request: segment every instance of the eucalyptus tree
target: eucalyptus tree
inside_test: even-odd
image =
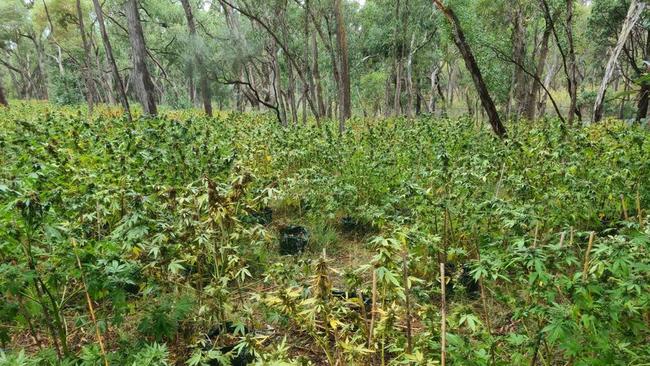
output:
[[[90,68],[91,68],[91,59],[92,55],[89,42],[88,41],[84,21],[85,16],[82,10],[81,0],[76,0],[76,6],[77,20],[82,41],[83,49],[83,73],[86,89],[87,102],[89,111],[92,114],[95,101],[95,89]]]
[[[568,111],[568,121],[569,125],[573,124],[574,119],[576,115],[581,119],[581,113],[577,106],[578,74],[573,33],[574,11],[574,4],[575,0],[567,0],[564,7],[560,6],[554,9],[548,0],[541,0],[541,4],[545,18],[550,27],[558,50],[561,56],[564,73],[566,77],[566,85],[570,100],[570,105]],[[562,40],[560,31],[564,28],[566,40]],[[563,11],[565,15],[564,20],[558,18]]]
[[[48,81],[43,36],[47,33],[42,22],[36,18],[37,5],[19,0],[0,1],[0,65],[4,67],[11,80],[17,96],[23,98],[48,99]]]
[[[133,77],[137,96],[143,108],[144,114],[155,116],[157,113],[157,109],[154,91],[154,86],[147,67],[147,53],[145,41],[139,14],[140,10],[138,0],[127,0],[125,6],[125,10],[128,23],[129,37],[134,68],[133,71]]]
[[[629,9],[622,26],[616,45],[613,49],[608,60],[603,78],[596,99],[593,111],[593,121],[597,122],[601,120],[603,115],[603,104],[606,91],[614,70],[615,65],[621,53],[629,35],[644,10],[646,6],[646,2],[640,1],[632,0],[630,4]]]
[[[205,114],[212,117],[212,108],[211,95],[207,73],[205,69],[205,65],[200,50],[194,50],[195,55],[194,55],[197,68],[198,68],[200,80],[200,87]],[[192,44],[197,46],[198,40],[195,21],[192,9],[189,0],[181,0],[187,22]],[[193,75],[190,71],[190,79]],[[189,93],[193,93],[191,89]]]
[[[103,9],[98,0],[93,0],[93,2],[95,13],[99,27],[106,55],[114,80],[116,83],[118,93],[120,101],[129,120],[132,120],[129,103],[121,76],[120,75],[114,55],[112,47],[104,20]]]
[[[0,105],[3,106],[8,107],[9,105],[7,99],[5,95],[4,89],[2,83],[2,73],[0,73]]]
[[[350,79],[349,60],[346,25],[342,9],[342,0],[334,0],[334,10],[336,22],[337,46],[339,59],[341,80],[339,93],[340,107],[339,117],[340,121],[339,126],[339,132],[343,132],[345,129],[345,121],[351,117],[350,84]]]
[[[490,123],[495,134],[500,137],[505,137],[506,130],[502,122],[489,91],[470,45],[467,41],[462,27],[458,18],[453,10],[449,5],[445,5],[441,0],[433,0],[436,7],[440,10],[450,23],[453,40],[463,58],[466,67],[471,75],[485,111],[488,116]]]
[[[624,91],[629,84],[636,85],[637,90],[631,90],[620,98],[620,93],[616,93],[613,97],[603,98],[602,109],[604,114],[613,108],[612,103],[620,99],[619,117],[625,109],[626,95],[636,92],[636,105],[635,120],[639,121],[647,116],[648,108],[648,103],[650,99],[650,81],[647,76],[650,56],[650,27],[648,21],[648,14],[647,10],[640,13],[640,19],[630,28],[630,32],[625,42],[622,43],[621,54],[615,69],[611,76],[614,90],[621,78],[625,84]],[[628,1],[601,0],[594,2],[588,20],[589,48],[595,63],[594,72],[596,81],[600,81],[607,67],[603,59],[598,57],[615,48],[619,39],[632,2]],[[643,2],[635,2],[639,5]]]

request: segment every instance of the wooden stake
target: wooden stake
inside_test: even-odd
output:
[[[539,221],[536,225],[534,237],[533,248],[536,248],[537,246],[538,239],[539,227]]]
[[[564,230],[561,234],[560,238],[559,247],[562,248],[563,246],[563,245],[565,238],[565,233]]]
[[[445,268],[444,263],[440,263],[441,289],[441,295],[442,293],[441,302],[441,366],[446,366],[446,293],[445,284],[446,286],[445,277]]]
[[[403,262],[402,262],[405,302],[406,329],[407,347],[406,351],[410,354],[412,351],[412,330],[411,315],[410,292],[408,276],[408,250],[406,247],[403,253]]]
[[[96,337],[98,342],[100,346],[100,349],[105,366],[109,366],[108,360],[106,354],[104,343],[101,334],[96,318],[94,309],[90,295],[88,291],[82,266],[78,255],[76,249],[76,242],[73,238],[72,242],[74,250],[73,251],[76,258],[77,264],[80,271],[81,280],[85,294],[90,315],[95,328]]]
[[[625,198],[623,194],[620,195],[621,201],[621,205],[623,213],[623,216],[626,221],[630,220],[629,219]]]
[[[478,283],[479,281],[480,294],[486,322],[488,333],[492,336],[491,325],[491,321],[489,316],[486,297],[484,289],[483,278],[479,277]],[[481,260],[480,249],[478,239],[475,238],[475,247],[477,258],[480,264]]]
[[[636,207],[637,213],[640,229],[643,229],[643,218],[640,200],[640,194],[639,189],[637,186],[636,199]]]
[[[570,230],[569,247],[573,247],[574,237],[574,229],[571,225]]]
[[[585,256],[582,276],[583,280],[586,280],[589,262],[590,253],[592,249],[595,236],[595,232],[592,231],[590,234],[588,246]]]
[[[376,312],[377,294],[377,279],[376,270],[377,269],[373,268],[372,279],[372,293],[371,316],[369,329],[368,334],[368,346],[370,347],[372,341],[373,331],[375,319]]]

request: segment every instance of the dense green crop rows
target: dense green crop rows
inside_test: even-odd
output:
[[[211,120],[192,113],[168,112],[164,117],[128,122],[105,109],[88,121],[81,111],[18,103],[0,112],[0,346],[0,364],[64,364],[99,365],[104,363],[95,328],[99,328],[108,363],[118,365],[204,364],[251,353],[260,364],[436,364],[441,355],[441,311],[440,261],[448,268],[446,335],[448,360],[455,365],[633,365],[650,363],[650,268],[647,211],[650,199],[650,143],[647,130],[614,122],[582,129],[564,129],[553,120],[509,126],[510,138],[501,142],[469,120],[358,120],[343,137],[332,128],[301,127],[281,129],[265,116],[229,114]],[[278,253],[279,231],[286,225],[302,225],[310,232],[306,254],[282,257]],[[227,328],[217,336],[215,326]],[[357,295],[340,296],[343,290]],[[593,247],[587,244],[593,231]]]

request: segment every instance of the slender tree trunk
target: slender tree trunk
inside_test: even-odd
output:
[[[567,29],[567,37],[569,45],[568,56],[565,51],[563,45],[559,37],[547,0],[541,0],[541,4],[547,21],[550,26],[559,52],[562,59],[562,64],[566,78],[567,88],[570,98],[570,104],[568,116],[568,124],[572,126],[575,115],[580,113],[577,108],[577,74],[574,49],[573,44],[572,22],[573,16],[573,0],[567,0],[567,21],[565,25]]]
[[[647,117],[650,98],[650,83],[646,81],[641,82],[641,87],[639,93],[637,108],[636,123]],[[646,43],[644,53],[644,59],[647,60],[650,55],[650,30],[648,30],[646,36]],[[644,64],[646,73],[650,73],[650,66]]]
[[[99,49],[93,37],[94,32],[89,32],[89,43],[91,48],[92,60],[94,66],[98,73],[98,79],[93,78],[94,88],[96,95],[97,101],[107,103],[113,105],[116,103],[114,94],[112,71],[111,73],[110,68],[105,66],[99,56]],[[106,61],[107,57],[102,60]],[[107,68],[109,71],[105,72]]]
[[[391,96],[391,92],[394,91],[392,87],[394,83],[395,79],[395,70],[393,69],[392,68],[391,73],[387,79],[386,78],[385,89],[385,110],[384,115],[385,117],[389,117],[391,112],[391,107],[392,103]]]
[[[407,115],[409,118],[413,117],[414,101],[414,96],[413,73],[413,61],[415,49],[414,50],[415,42],[415,34],[413,32],[408,54],[406,71],[407,71],[406,83],[407,91]],[[418,106],[416,114],[419,114],[419,108]],[[417,97],[419,98],[419,93]]]
[[[438,77],[440,71],[440,67],[436,62],[432,68],[430,79],[431,83],[430,92],[430,97],[429,102],[427,108],[429,113],[434,113],[436,110],[436,94],[439,86],[439,82]]]
[[[327,16],[325,17],[328,33],[328,39],[329,45],[326,49],[329,51],[330,59],[332,66],[332,74],[334,82],[337,92],[337,98],[341,93],[341,79],[339,61],[336,53],[334,47],[332,36],[332,30],[329,22]],[[332,105],[331,96],[328,96],[328,117],[334,118],[335,113],[332,110]],[[324,39],[324,43],[326,42]]]
[[[276,100],[276,105],[278,106],[280,118],[280,122],[283,127],[285,127],[288,125],[285,105],[282,94],[280,79],[280,70],[277,59],[277,44],[273,40],[273,45],[271,51],[272,55],[273,77],[274,75],[273,84],[274,93]]]
[[[312,42],[312,73],[315,85],[315,91],[318,109],[320,117],[326,115],[326,111],[320,73],[319,66],[319,56],[317,40],[315,32],[311,34]]]
[[[334,0],[334,9],[337,26],[337,41],[341,70],[341,82],[340,89],[341,89],[339,105],[340,111],[339,120],[340,118],[339,128],[339,132],[343,133],[345,129],[345,121],[351,117],[350,75],[349,72],[349,63],[346,26],[342,10],[342,0]]]
[[[403,40],[402,32],[403,30],[400,23],[400,11],[401,1],[397,0],[395,10],[395,24],[394,33],[395,45],[394,43],[395,51],[395,89],[393,103],[393,113],[397,116],[401,114],[401,101],[402,79],[403,64],[402,59]]]
[[[211,99],[211,92],[209,86],[208,78],[203,59],[199,51],[195,51],[194,57],[196,65],[199,69],[200,81],[199,81],[204,109],[207,116],[212,117],[213,113]],[[197,39],[196,28],[191,6],[188,0],[181,0],[182,5],[185,13],[189,32],[191,37],[195,44]],[[194,88],[192,82],[190,92],[193,93]],[[194,100],[192,94],[190,99]],[[193,78],[191,74],[189,78]]]
[[[298,119],[296,102],[295,89],[295,79],[294,75],[293,68],[290,63],[287,63],[287,74],[288,78],[287,97],[287,101],[288,105],[291,115],[291,122],[294,126],[298,124]]]
[[[512,5],[516,7],[513,17],[513,59],[517,65],[525,65],[526,48],[525,43],[526,29],[524,23],[524,15],[522,5],[518,2]],[[527,92],[527,78],[525,72],[519,67],[515,66],[514,73],[514,77],[513,94],[515,102],[515,113],[517,120],[524,111],[525,107]]]
[[[550,25],[547,22],[541,39],[539,56],[536,69],[536,77],[538,80],[542,79],[548,56],[549,42],[551,31]],[[536,117],[536,103],[540,93],[541,85],[535,81],[531,86],[526,105],[524,115],[529,120],[534,120]]]
[[[446,98],[445,97],[446,103],[446,107],[447,111],[451,111],[454,101],[454,84],[456,81],[457,69],[456,71],[455,65],[448,64],[448,80],[445,92]]]
[[[628,92],[630,88],[630,79],[625,77],[624,82],[624,94],[621,100],[619,107],[619,111],[618,118],[622,120],[625,118],[625,106],[629,98]]]
[[[549,89],[553,80],[555,76],[559,71],[561,67],[559,63],[558,56],[559,55],[555,54],[552,63],[547,68],[547,72],[543,82],[545,89]],[[540,98],[538,102],[537,109],[537,115],[542,116],[545,114],[546,104],[548,96],[548,93],[543,93]]]
[[[646,6],[646,2],[639,2],[636,0],[632,0],[626,17],[624,22],[615,47],[611,52],[599,90],[595,101],[593,113],[593,122],[598,122],[602,119],[603,113],[604,98],[606,93],[607,88],[615,68],[617,61],[631,31]]]
[[[0,74],[0,106],[8,107],[9,105],[6,97],[5,94],[2,82],[2,74]]]
[[[123,82],[121,78],[113,55],[112,48],[105,26],[102,8],[98,0],[93,0],[94,7],[100,29],[107,58],[112,71],[112,73],[117,85],[119,98],[129,121],[132,121],[132,118]]]
[[[568,57],[569,75],[570,81],[569,85],[570,103],[568,118],[569,125],[572,125],[576,114],[580,118],[580,114],[577,108],[577,64],[574,46],[573,29],[574,0],[567,0],[567,9],[566,28],[568,44]]]
[[[37,54],[38,69],[38,73],[40,77],[41,83],[41,88],[40,97],[46,100],[49,100],[48,83],[48,74],[45,63],[45,52],[44,47],[41,41],[37,40],[36,35],[32,35]]]
[[[451,8],[443,4],[442,0],[432,0],[438,8],[446,17],[451,24],[454,44],[455,43],[464,59],[467,68],[471,75],[485,111],[487,115],[492,128],[495,134],[501,138],[506,137],[506,130],[502,123],[493,101],[489,93],[487,86],[484,81],[479,67],[469,45],[466,40],[459,20]]]
[[[94,82],[90,73],[91,53],[89,44],[86,35],[84,23],[84,17],[81,6],[80,0],[76,0],[76,10],[77,12],[79,29],[81,36],[84,51],[83,66],[83,72],[86,88],[86,96],[89,114],[93,114],[93,109],[95,97],[95,93]]]
[[[302,121],[303,125],[307,125],[307,100],[310,96],[309,94],[314,91],[314,81],[309,60],[310,52],[310,47],[309,40],[310,42],[309,27],[309,0],[305,0],[305,6],[303,30],[304,36],[303,54],[304,58],[305,67],[307,71],[306,73],[307,83],[303,83],[302,110]],[[316,112],[314,116],[318,122],[318,108],[315,107]],[[316,101],[316,98],[312,99]]]
[[[134,68],[132,76],[134,81],[136,94],[143,108],[144,114],[151,116],[157,115],[157,108],[154,93],[154,86],[146,64],[147,54],[145,41],[139,15],[139,5],[138,0],[128,0],[126,3],[126,12],[128,24],[130,45],[131,45]]]

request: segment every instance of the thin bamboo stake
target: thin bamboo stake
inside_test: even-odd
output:
[[[446,305],[445,272],[445,268],[444,263],[440,263],[441,289],[442,298],[441,299],[441,366],[446,366]]]
[[[570,230],[570,232],[569,247],[573,247],[574,237],[574,229],[571,225]]]
[[[539,221],[536,225],[534,237],[533,248],[536,248],[537,246],[539,230]]]
[[[640,229],[643,229],[643,218],[640,200],[640,194],[639,189],[637,186],[636,199],[636,207],[637,213]]]
[[[588,246],[585,256],[583,267],[583,271],[582,276],[583,280],[586,280],[588,268],[590,253],[592,249],[595,236],[595,232],[592,231],[590,234]]]
[[[410,292],[408,274],[408,250],[406,247],[403,253],[403,261],[402,263],[404,288],[405,302],[406,329],[407,347],[406,351],[410,354],[412,351],[412,332],[411,313]]]
[[[565,233],[564,230],[561,234],[559,243],[559,247],[562,248],[563,246],[563,245],[565,238]]]
[[[479,277],[479,281],[480,295],[484,312],[488,333],[492,336],[492,328],[488,310],[486,297],[484,288],[483,279],[482,277]],[[475,248],[479,264],[481,261],[480,249],[478,240],[475,237]]]
[[[98,342],[100,346],[100,349],[105,366],[109,366],[105,348],[102,336],[98,326],[92,301],[86,284],[85,277],[81,263],[78,255],[76,249],[76,242],[73,238],[72,242],[74,250],[73,251],[76,258],[77,264],[80,271],[81,280],[85,294],[90,315],[95,328],[96,337]]]
[[[620,195],[621,200],[621,204],[623,216],[626,221],[630,220],[629,219],[625,198],[623,194]]]
[[[376,314],[377,292],[377,280],[376,269],[373,268],[372,281],[372,294],[371,315],[370,324],[368,332],[368,346],[372,345],[372,339],[374,327],[375,318]]]

